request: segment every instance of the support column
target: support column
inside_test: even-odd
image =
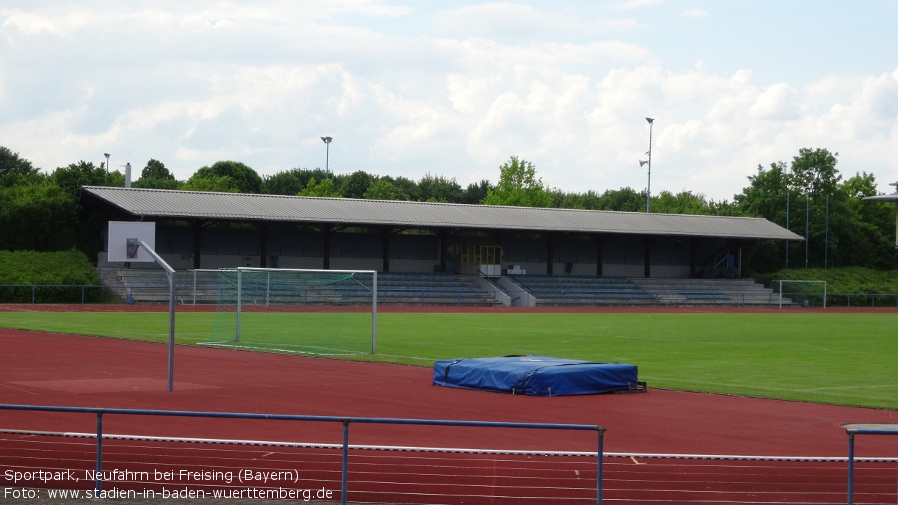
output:
[[[260,268],[267,268],[268,266],[267,262],[268,258],[268,239],[269,223],[264,223],[257,226],[260,233],[259,254],[260,255],[259,264]]]
[[[331,238],[332,227],[328,226],[323,226],[320,228],[322,235],[322,269],[330,269]]]
[[[448,232],[445,230],[437,230],[438,244],[438,262],[439,266],[438,269],[440,273],[446,273],[447,269],[448,245]]]
[[[552,234],[546,234],[547,248],[547,258],[546,271],[547,275],[553,275],[554,271],[554,262],[555,236]]]
[[[690,239],[689,243],[690,251],[689,250],[690,277],[695,278],[697,273],[696,266],[697,247],[695,239]]]
[[[388,227],[384,227],[381,231],[382,239],[382,272],[390,272],[390,240],[392,229]]]
[[[652,257],[651,239],[647,238],[645,239],[644,256],[644,277],[648,279],[651,275],[651,255]]]
[[[201,231],[204,225],[204,221],[194,221],[189,223],[193,231],[193,269],[201,269],[201,251],[202,235]]]

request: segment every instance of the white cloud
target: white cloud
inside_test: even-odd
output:
[[[681,13],[680,16],[686,18],[702,18],[707,17],[711,14],[707,10],[698,8],[689,9]]]
[[[184,180],[200,167],[225,158],[243,161],[265,175],[298,167],[324,167],[325,148],[318,137],[331,134],[330,167],[338,173],[358,170],[417,179],[428,173],[453,177],[463,185],[498,176],[498,167],[513,154],[532,161],[546,184],[568,191],[645,188],[647,174],[637,163],[649,146],[647,116],[654,117],[652,192],[690,190],[720,200],[740,192],[758,165],[790,159],[803,147],[823,147],[839,152],[841,172],[870,171],[884,184],[898,173],[898,69],[877,67],[855,72],[838,71],[835,59],[809,61],[805,84],[774,78],[740,60],[722,70],[715,50],[729,51],[726,44],[703,43],[701,51],[672,55],[666,49],[684,47],[663,28],[669,25],[692,30],[695,23],[676,16],[688,13],[663,2],[635,1],[615,4],[633,19],[616,19],[575,3],[485,3],[434,12],[419,5],[407,7],[383,1],[295,2],[261,0],[254,3],[148,2],[101,8],[99,2],[50,6],[18,0],[0,10],[0,136],[4,145],[47,170],[82,160],[100,162],[103,152],[113,152],[112,166],[129,160],[135,167],[157,158]],[[668,13],[648,31],[638,27]]]
[[[611,8],[619,10],[628,10],[639,9],[650,6],[662,4],[666,0],[627,0],[623,1],[614,2],[611,4]]]
[[[439,12],[434,18],[433,25],[437,34],[451,34],[452,38],[485,37],[497,39],[540,40],[548,36],[565,39],[575,37],[605,35],[628,31],[636,28],[636,22],[632,19],[618,19],[592,15],[585,16],[581,13],[563,10],[549,11],[522,4],[503,2],[467,6]]]

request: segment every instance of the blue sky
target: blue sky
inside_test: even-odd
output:
[[[647,172],[638,165],[648,148],[649,130],[645,117],[652,117],[652,193],[689,190],[717,201],[733,199],[760,165],[791,160],[803,146],[839,152],[839,169],[845,178],[860,172],[874,173],[881,192],[892,192],[887,183],[898,179],[898,37],[898,0],[796,1],[624,0],[620,1],[422,2],[378,0],[213,2],[187,0],[130,2],[9,0],[0,5],[0,143],[47,171],[82,160],[100,163],[108,151],[113,169],[130,162],[137,174],[150,158],[161,161],[182,181],[201,167],[224,159],[244,162],[265,176],[293,168],[324,168],[326,152],[320,136],[333,136],[328,164],[333,172],[401,176],[417,180],[428,174],[453,178],[463,186],[484,179],[497,182],[500,167],[512,154],[532,162],[545,185],[573,192],[647,187]]]

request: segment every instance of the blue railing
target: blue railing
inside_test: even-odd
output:
[[[601,505],[602,497],[604,444],[604,435],[606,428],[596,425],[472,421],[350,417],[220,412],[156,410],[23,405],[0,404],[0,410],[82,413],[94,414],[96,418],[96,473],[95,490],[99,492],[102,488],[102,465],[103,415],[173,416],[179,417],[241,419],[340,423],[343,427],[343,433],[341,453],[341,504],[346,505],[348,487],[348,470],[349,430],[350,424],[419,425],[465,427],[588,431],[597,432],[597,451],[596,504]]]
[[[845,424],[843,425],[849,438],[848,465],[848,475],[847,492],[848,496],[847,505],[853,505],[854,501],[854,474],[855,452],[855,437],[858,435],[885,435],[898,436],[898,424]]]

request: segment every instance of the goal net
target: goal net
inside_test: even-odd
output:
[[[255,349],[280,352],[327,355],[376,353],[377,295],[377,276],[375,271],[312,270],[251,268],[218,269],[217,276],[218,299],[215,318],[207,345]]]
[[[827,286],[827,282],[820,280],[776,280],[772,282],[778,291],[779,301],[779,307],[788,306],[811,307],[826,308]]]

